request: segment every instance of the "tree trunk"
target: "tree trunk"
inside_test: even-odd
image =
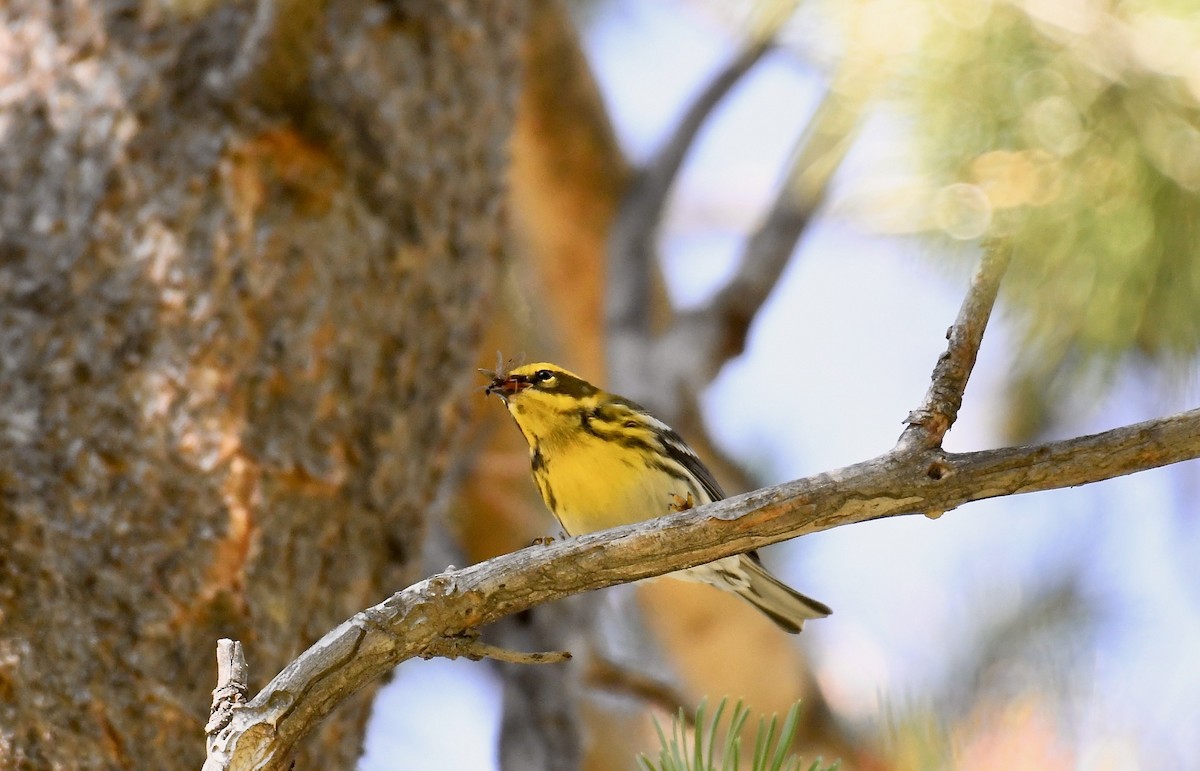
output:
[[[45,4],[24,0],[0,10],[0,130],[5,146],[0,169],[0,760],[3,767],[200,767],[218,636],[236,637],[246,644],[254,689],[342,618],[416,578],[424,525],[454,445],[503,241],[503,189],[522,21],[516,0],[312,3],[307,1]],[[361,694],[310,738],[298,767],[350,768],[357,754],[371,694]]]

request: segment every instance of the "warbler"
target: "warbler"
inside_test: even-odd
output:
[[[632,401],[600,389],[559,366],[537,362],[502,372],[481,371],[492,378],[485,391],[500,397],[529,445],[532,474],[542,499],[569,536],[649,519],[724,498],[721,488],[693,450],[669,426]],[[754,552],[722,559],[672,574],[678,578],[701,582],[734,593],[752,604],[788,633],[799,633],[805,620],[828,616],[832,612],[826,605],[798,593],[767,572]]]

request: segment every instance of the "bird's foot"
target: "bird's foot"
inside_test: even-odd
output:
[[[688,510],[694,508],[695,504],[695,499],[690,490],[685,497],[677,494],[671,494],[671,502],[668,507],[669,511],[674,512],[679,512]]]

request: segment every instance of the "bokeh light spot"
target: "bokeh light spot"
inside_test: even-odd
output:
[[[964,183],[955,183],[942,188],[934,195],[933,210],[934,220],[939,228],[954,239],[967,240],[977,238],[986,232],[991,222],[993,210],[988,197],[981,188],[976,185]]]
[[[1038,101],[1027,114],[1027,122],[1033,136],[1042,147],[1059,156],[1069,155],[1081,147],[1085,140],[1082,118],[1073,104],[1062,96],[1051,96]]]

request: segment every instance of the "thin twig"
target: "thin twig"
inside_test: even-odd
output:
[[[506,663],[521,664],[537,664],[562,663],[572,659],[572,654],[568,651],[551,651],[531,652],[513,651],[479,641],[466,655],[474,660],[487,658]]]
[[[441,637],[431,642],[429,646],[419,654],[421,658],[427,659],[439,657],[453,659],[461,657],[476,661],[487,658],[506,663],[523,664],[535,664],[562,663],[571,659],[573,655],[567,651],[554,651],[532,652],[515,651],[490,644],[478,639],[478,633],[472,630],[463,633]]]
[[[866,462],[662,517],[511,553],[465,568],[427,578],[344,622],[290,664],[244,707],[235,707],[230,725],[232,753],[227,768],[285,769],[299,741],[337,704],[402,661],[420,655],[442,637],[460,634],[545,602],[588,591],[683,569],[802,535],[850,523],[928,511],[946,511],[974,500],[1081,485],[1200,457],[1200,413],[1198,409],[1089,436],[1032,446],[950,455],[937,448],[904,452],[896,450]]]
[[[956,421],[967,383],[973,369],[986,327],[1011,255],[1010,246],[999,241],[993,241],[985,245],[983,256],[954,324],[947,333],[948,348],[940,357],[933,371],[931,384],[920,407],[906,417],[907,426],[898,441],[896,449],[901,452],[940,447],[944,436]]]

